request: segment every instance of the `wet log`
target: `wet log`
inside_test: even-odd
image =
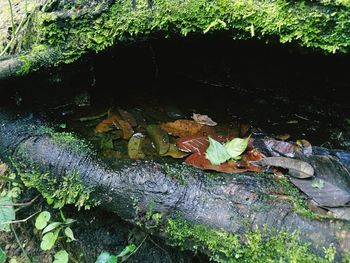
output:
[[[215,260],[223,262],[235,260],[241,256],[237,251],[237,244],[230,243],[230,247],[225,247],[225,251],[215,249],[212,243],[204,242],[204,237],[196,237],[196,231],[187,236],[189,226],[199,226],[210,234],[220,236],[220,246],[225,245],[224,240],[234,235],[238,236],[241,243],[246,243],[249,231],[268,229],[264,234],[267,240],[274,230],[279,231],[285,230],[289,233],[300,230],[300,243],[311,242],[310,251],[318,255],[323,255],[324,251],[331,243],[337,250],[336,258],[340,259],[350,252],[350,222],[309,217],[297,213],[288,198],[282,198],[278,189],[281,185],[270,177],[261,175],[241,174],[236,176],[220,174],[209,174],[199,170],[181,165],[174,167],[150,161],[121,162],[119,167],[113,169],[96,157],[90,149],[76,145],[82,141],[78,139],[72,141],[58,138],[59,133],[54,133],[47,123],[32,115],[24,117],[9,114],[3,111],[0,115],[0,157],[27,169],[35,169],[47,174],[58,181],[71,172],[78,173],[85,187],[93,188],[92,196],[104,209],[115,212],[123,219],[131,223],[141,225],[148,231],[164,238],[170,242],[194,250],[199,249],[209,255]],[[173,233],[175,223],[181,220],[181,226],[187,229],[182,236]]]

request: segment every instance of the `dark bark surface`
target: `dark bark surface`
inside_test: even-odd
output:
[[[285,228],[291,231],[300,230],[302,241],[312,242],[311,248],[318,254],[322,254],[324,248],[333,243],[337,249],[339,256],[350,251],[350,237],[349,224],[343,221],[318,220],[306,218],[294,212],[290,201],[273,198],[274,185],[272,181],[265,178],[251,175],[229,176],[218,174],[216,178],[196,169],[184,169],[182,176],[187,179],[185,183],[166,173],[163,165],[149,161],[138,161],[121,164],[118,169],[111,169],[89,151],[77,151],[68,143],[59,143],[48,133],[43,132],[47,124],[32,116],[27,117],[11,116],[3,112],[0,115],[0,149],[1,157],[7,159],[11,158],[29,167],[35,167],[59,179],[70,171],[78,172],[86,186],[94,187],[94,198],[100,201],[101,206],[107,210],[115,212],[123,219],[132,223],[140,222],[140,214],[146,213],[152,202],[152,210],[163,214],[165,219],[178,216],[191,223],[203,225],[211,229],[219,229],[233,233],[242,234],[257,227],[262,228],[266,225],[268,229],[280,229]]]

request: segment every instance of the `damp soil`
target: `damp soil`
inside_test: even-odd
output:
[[[290,141],[305,139],[313,145],[348,150],[350,145],[350,105],[346,94],[350,84],[350,77],[346,70],[350,65],[349,55],[326,55],[315,52],[306,53],[291,46],[278,46],[251,41],[239,42],[217,36],[215,37],[157,41],[155,40],[112,48],[97,56],[90,54],[72,65],[33,74],[22,80],[12,80],[1,83],[2,92],[1,103],[12,109],[41,115],[57,125],[61,131],[74,132],[88,141],[113,165],[113,160],[127,159],[127,141],[120,138],[113,139],[112,154],[101,146],[101,138],[93,131],[103,117],[90,121],[79,121],[83,117],[100,115],[111,109],[115,111],[122,109],[141,117],[145,123],[138,125],[135,131],[144,133],[146,124],[157,124],[181,118],[190,119],[193,113],[206,114],[219,124],[221,130],[234,131],[238,134],[249,131],[255,136],[283,137]],[[69,244],[67,250],[73,253],[76,262],[93,262],[101,251],[116,253],[131,242],[140,243],[145,235],[140,229],[136,229],[118,219],[116,215],[97,209],[82,212],[69,207],[64,210],[67,215],[77,220],[73,229],[78,241]],[[129,262],[207,262],[205,257],[183,252],[167,247],[155,238],[149,237],[136,254],[129,258]],[[26,244],[25,249],[35,262],[52,262],[52,253],[41,253],[39,235],[34,230],[32,219],[25,223],[13,225],[20,240]],[[0,233],[0,243],[8,255],[24,257],[12,233]],[[40,199],[36,204],[20,211],[17,218],[23,218],[41,209],[51,209]],[[159,158],[151,148],[147,158],[165,162],[183,162],[169,157]]]

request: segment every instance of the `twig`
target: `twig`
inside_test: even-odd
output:
[[[149,236],[150,241],[159,248],[165,252],[168,253],[166,250],[159,245],[150,237]]]
[[[33,217],[41,211],[39,211],[35,213],[24,219],[18,220],[9,221],[5,222],[0,222],[0,226],[2,224],[9,224],[22,223],[27,221],[31,218]]]
[[[125,257],[124,261],[125,261],[138,251],[139,249],[143,244],[149,236],[147,234],[146,236],[135,250],[127,256]]]
[[[38,195],[30,201],[22,203],[0,203],[0,206],[28,206],[32,204],[40,195]]]
[[[27,262],[31,263],[32,262],[24,249],[19,239],[13,226],[11,224],[10,226],[12,231],[16,239],[16,240],[22,251],[22,253],[23,253],[27,260]]]
[[[16,34],[16,30],[14,20],[13,8],[11,0],[8,0],[10,11],[11,18],[12,28],[12,32],[14,38]]]
[[[28,14],[25,14],[22,19],[13,36],[9,42],[0,54],[0,57],[4,55],[8,49],[9,49],[16,38],[25,21],[26,21],[27,15]]]

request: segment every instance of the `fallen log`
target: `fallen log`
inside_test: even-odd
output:
[[[102,207],[117,214],[126,221],[142,226],[148,231],[166,239],[169,243],[193,250],[200,250],[219,262],[233,262],[243,260],[250,262],[260,259],[284,260],[289,262],[296,257],[299,262],[320,262],[322,256],[333,258],[329,254],[334,250],[339,261],[350,253],[350,223],[345,221],[320,218],[303,208],[304,213],[297,213],[295,198],[291,194],[295,189],[285,181],[276,181],[270,176],[259,174],[243,174],[237,175],[211,174],[181,165],[165,165],[150,161],[121,162],[119,167],[112,169],[100,160],[83,141],[67,133],[57,133],[44,121],[31,115],[24,117],[11,115],[3,111],[0,114],[0,155],[16,168],[27,185],[36,187],[48,199],[59,199],[58,204],[74,203],[81,207],[91,198]],[[62,185],[66,187],[57,192],[57,188]],[[310,247],[305,246],[305,242],[310,242]]]

